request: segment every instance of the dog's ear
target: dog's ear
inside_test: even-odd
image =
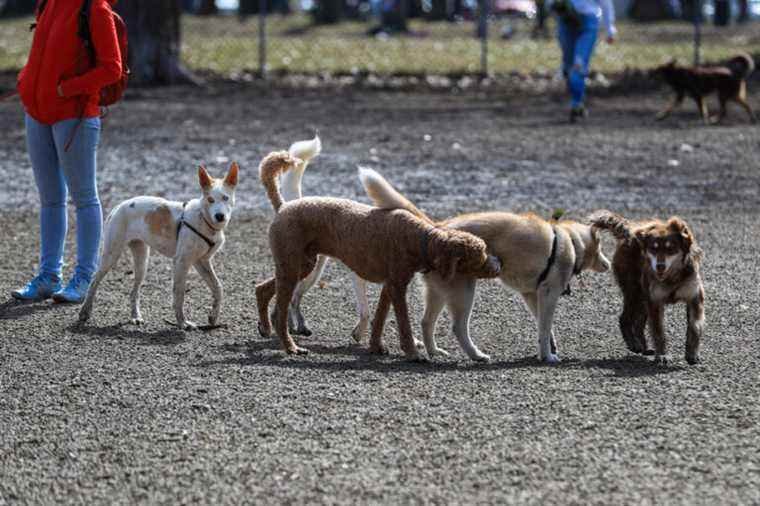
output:
[[[203,165],[199,165],[198,170],[198,176],[200,185],[203,191],[207,191],[211,188],[213,184],[213,180],[209,175],[206,169]]]
[[[651,231],[651,227],[647,227],[635,231],[634,237],[637,243],[643,248],[646,247],[647,239]]]
[[[670,232],[678,234],[684,245],[684,250],[689,251],[693,243],[693,236],[688,226],[681,218],[675,217],[671,217],[668,221],[667,227]]]
[[[666,63],[667,68],[668,67],[675,67],[677,64],[677,58],[673,57]]]
[[[452,281],[456,273],[459,258],[455,254],[450,253],[439,256],[436,262],[436,270],[446,283],[448,283]]]
[[[460,257],[456,244],[449,240],[451,235],[449,231],[438,229],[434,229],[430,235],[430,253],[432,265],[437,273],[443,278],[445,282],[450,282],[454,277]]]
[[[229,169],[227,174],[224,180],[224,185],[228,186],[233,188],[237,186],[238,181],[238,177],[239,167],[237,162],[232,162]]]

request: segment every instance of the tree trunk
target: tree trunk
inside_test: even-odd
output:
[[[180,58],[181,36],[180,16],[181,12],[181,0],[131,0],[117,3],[116,10],[123,18],[127,26],[129,42],[128,62],[131,71],[130,84],[146,85],[200,84],[200,80],[182,66]]]
[[[342,18],[343,10],[343,0],[317,0],[316,7],[313,14],[315,23],[318,24],[328,24],[337,23]]]

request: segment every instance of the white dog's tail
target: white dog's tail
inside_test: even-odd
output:
[[[278,176],[282,173],[286,172],[292,168],[304,165],[303,160],[291,156],[289,152],[285,151],[270,152],[261,162],[259,166],[259,171],[260,179],[265,189],[275,211],[278,211],[284,201],[279,187]]]
[[[363,167],[358,167],[359,178],[368,196],[376,206],[385,209],[404,209],[425,221],[432,222],[429,217],[399,192],[384,178],[379,173],[372,169]]]
[[[316,157],[321,153],[322,145],[319,136],[315,135],[314,139],[295,142],[290,147],[288,151],[291,156],[303,160],[303,164],[295,167],[282,176],[282,195],[285,201],[291,201],[302,197],[302,178],[309,161]]]

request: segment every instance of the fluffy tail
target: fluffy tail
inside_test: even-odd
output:
[[[376,206],[385,209],[405,209],[421,219],[432,223],[429,217],[388,183],[389,182],[378,173],[372,169],[359,166],[358,171],[359,178],[368,196]]]
[[[279,187],[278,176],[294,167],[298,167],[304,165],[304,161],[298,158],[294,157],[287,151],[279,151],[268,154],[262,161],[259,166],[259,171],[260,179],[265,189],[275,211],[278,211],[284,201]]]
[[[755,67],[753,58],[748,53],[741,53],[727,61],[726,65],[735,77],[741,79],[745,79],[754,71]]]
[[[633,236],[629,221],[621,216],[610,211],[606,210],[600,210],[591,214],[588,218],[593,227],[609,231],[613,236],[619,240],[626,241],[630,240]]]
[[[291,201],[302,197],[302,178],[309,161],[320,154],[322,147],[321,140],[317,134],[313,139],[309,140],[295,142],[290,147],[288,151],[291,156],[303,160],[304,163],[299,165],[292,170],[284,174],[282,178],[282,195],[285,201]]]

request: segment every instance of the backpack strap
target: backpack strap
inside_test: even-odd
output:
[[[91,0],[84,0],[80,11],[78,23],[78,34],[89,54],[91,63],[93,66],[95,63],[95,49],[92,42],[89,22],[90,16]]]
[[[41,0],[38,5],[36,11],[36,19],[40,19],[39,18],[42,14],[46,6],[47,2],[47,0]],[[29,30],[32,31],[36,28],[37,24],[36,20],[35,22],[30,24]]]

